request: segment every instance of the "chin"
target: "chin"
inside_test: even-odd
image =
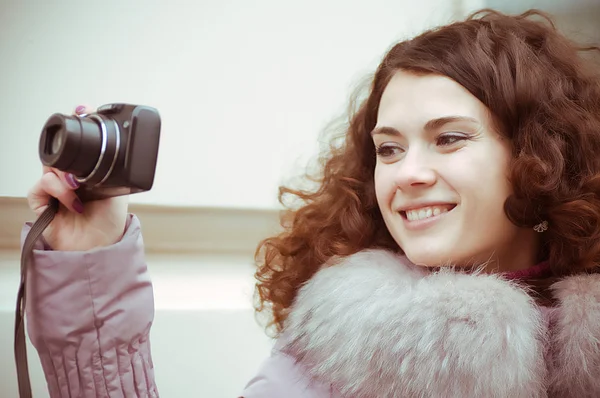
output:
[[[481,264],[484,262],[479,262],[473,258],[469,261],[463,257],[457,257],[446,250],[440,251],[418,252],[412,251],[404,252],[408,260],[415,265],[427,268],[445,267],[468,268],[475,266],[475,264]]]
[[[418,266],[429,268],[449,266],[455,265],[455,263],[449,254],[445,253],[426,252],[422,252],[406,251],[405,254],[409,261]]]

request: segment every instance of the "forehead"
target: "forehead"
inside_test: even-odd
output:
[[[383,92],[378,111],[378,125],[389,125],[400,127],[405,124],[423,124],[432,119],[448,116],[467,116],[480,120],[483,124],[488,120],[489,114],[486,106],[462,86],[453,80],[445,76],[429,74],[425,75],[419,75],[404,71],[398,71],[393,76]]]

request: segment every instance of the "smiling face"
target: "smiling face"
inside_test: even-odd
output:
[[[511,152],[510,142],[495,132],[488,109],[475,97],[456,82],[446,77],[433,75],[417,75],[401,71],[395,74],[382,94],[373,140],[377,150],[377,162],[375,170],[375,187],[379,207],[387,227],[394,239],[413,263],[426,266],[460,265],[464,266],[489,262],[489,267],[498,270],[515,270],[529,267],[536,262],[537,238],[535,231],[517,227],[508,220],[503,209],[504,202],[513,190],[507,178]]]

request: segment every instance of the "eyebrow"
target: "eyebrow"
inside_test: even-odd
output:
[[[426,123],[424,127],[425,131],[430,131],[435,130],[447,124],[455,122],[465,122],[479,124],[478,120],[474,118],[465,116],[447,116],[430,120]],[[378,127],[372,130],[371,135],[372,136],[379,134],[392,135],[401,135],[400,131],[392,127],[382,126],[383,127]]]

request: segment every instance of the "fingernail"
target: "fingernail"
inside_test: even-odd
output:
[[[79,114],[84,112],[85,110],[85,106],[81,105],[79,106],[75,109],[76,113],[78,113]]]
[[[72,174],[68,173],[65,177],[69,185],[73,188],[78,188],[80,184],[77,182]]]
[[[80,214],[83,213],[83,204],[79,198],[78,198],[74,200],[72,206],[75,211]]]

